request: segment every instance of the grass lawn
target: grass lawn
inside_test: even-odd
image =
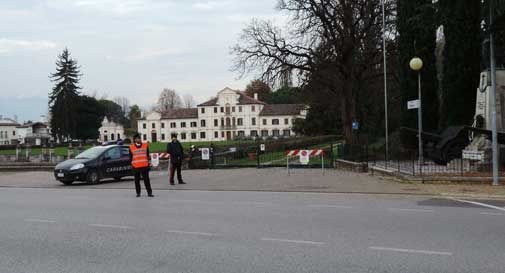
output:
[[[185,152],[187,152],[192,144],[198,147],[210,147],[212,142],[216,148],[217,147],[239,145],[247,144],[252,145],[256,143],[254,140],[230,140],[232,141],[204,142],[181,142]],[[261,155],[261,163],[272,164],[284,164],[286,159],[285,158],[285,151],[275,152],[268,152],[265,154]],[[256,165],[257,161],[246,158],[234,159],[228,161],[228,164],[239,165]],[[150,152],[166,152],[167,143],[165,142],[150,143]],[[67,156],[68,147],[55,147],[55,154],[58,156]],[[322,149],[320,148],[329,149],[331,144],[331,143],[324,143],[315,145],[309,147],[309,149]],[[0,150],[0,155],[16,155],[16,149],[11,149],[9,150]],[[33,148],[30,153],[36,156],[42,153],[42,148]],[[311,158],[310,164],[316,164],[320,161],[320,157]],[[335,156],[337,151],[337,145],[334,144],[333,147]],[[77,148],[74,147],[74,156],[78,154]],[[87,149],[93,146],[89,145],[84,148]],[[26,151],[22,150],[23,154]]]
[[[185,151],[188,151],[191,145],[195,145],[197,147],[210,147],[210,143],[214,143],[215,147],[226,146],[237,144],[251,144],[255,142],[251,140],[252,141],[232,141],[210,142],[187,142],[181,143]],[[165,152],[167,144],[166,142],[157,142],[150,144],[150,152]],[[67,156],[68,147],[55,147],[55,154],[58,156]],[[16,149],[10,149],[8,150],[0,150],[0,155],[16,155]],[[42,148],[31,148],[31,154],[36,156],[42,153]],[[93,146],[89,145],[84,147],[86,149],[90,148]],[[77,152],[74,146],[74,156]],[[25,153],[25,150],[21,150],[22,153]]]
[[[234,145],[235,144],[239,145],[240,144],[253,144],[256,142],[252,140],[248,141],[236,141],[230,140],[232,141],[226,141],[212,142],[208,141],[194,142],[181,142],[182,145],[185,151],[188,151],[191,145],[195,145],[197,147],[210,147],[211,143],[213,143],[215,147],[226,146]],[[150,152],[165,152],[166,150],[167,142],[157,142],[155,143],[151,143],[150,146]]]
[[[286,151],[280,151],[278,152],[268,152],[260,156],[260,164],[265,165],[286,165]],[[252,160],[246,157],[240,159],[236,159],[228,161],[228,165],[253,166],[257,166],[257,160]],[[322,160],[321,156],[314,157],[310,157],[309,165],[321,165],[323,160],[325,165],[329,164],[330,160],[329,155],[326,154]],[[315,145],[309,147],[309,149],[324,149],[327,153],[332,143],[323,143]],[[295,164],[299,164],[299,156],[292,156],[289,161]],[[335,154],[338,150],[334,142],[333,145],[333,153]]]
[[[56,147],[55,150],[55,154],[58,156],[65,156],[67,155],[68,147]],[[10,149],[12,150],[0,150],[0,155],[16,155],[16,150],[14,149]],[[31,155],[35,155],[36,156],[41,154],[42,152],[42,148],[35,148],[31,149]],[[84,149],[87,149],[91,147],[92,146],[85,146]],[[76,150],[74,150],[74,155],[79,152]],[[26,153],[24,149],[23,150],[22,148],[21,153]]]

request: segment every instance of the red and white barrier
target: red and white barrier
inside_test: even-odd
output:
[[[170,159],[170,154],[168,153],[159,153],[159,158],[162,159]]]
[[[304,165],[308,165],[310,160],[310,157],[320,156],[321,158],[321,168],[323,176],[324,174],[324,150],[320,149],[312,149],[308,150],[290,150],[286,152],[286,166],[288,177],[290,174],[290,170],[289,166],[290,164],[290,160],[294,157],[298,156],[300,164]]]
[[[319,156],[324,154],[324,150],[320,149],[313,149],[311,150],[291,150],[287,152],[287,156],[298,156],[303,152],[308,152],[309,154],[309,156]]]

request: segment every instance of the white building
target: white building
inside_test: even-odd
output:
[[[21,125],[16,126],[16,139],[17,143],[21,144],[40,145],[48,145],[49,141],[51,140],[51,136],[49,127],[46,123],[40,122],[31,122]]]
[[[99,129],[99,139],[97,139],[101,142],[116,141],[119,139],[123,139],[125,138],[124,127],[120,124],[114,122],[106,117],[105,116]]]
[[[165,113],[153,112],[148,113],[138,121],[138,129],[144,141],[155,142],[169,142],[171,134],[177,134],[180,141],[220,141],[246,137],[289,137],[294,135],[292,128],[294,121],[299,118],[305,119],[307,112],[307,106],[302,104],[280,104],[270,105],[246,95],[242,92],[226,88],[219,92],[215,98],[198,105],[197,108],[174,109]]]
[[[16,127],[20,125],[14,120],[0,117],[0,145],[5,145],[16,144],[17,137],[16,132]]]

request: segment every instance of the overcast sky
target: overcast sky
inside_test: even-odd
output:
[[[198,103],[204,101],[226,86],[242,90],[253,75],[247,79],[237,80],[237,74],[230,71],[232,57],[229,53],[230,47],[236,43],[242,28],[253,18],[271,19],[281,24],[283,19],[275,8],[277,0],[63,0],[0,0],[0,115],[9,116],[18,115],[20,120],[36,119],[47,110],[47,95],[53,85],[47,76],[54,71],[56,57],[64,47],[68,48],[81,67],[83,93],[105,95],[110,98],[117,96],[127,96],[131,102],[146,106],[153,103],[161,90],[165,87],[176,89],[181,95],[192,94]]]

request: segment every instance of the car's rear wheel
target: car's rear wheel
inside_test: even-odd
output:
[[[98,184],[100,181],[99,175],[97,171],[95,170],[91,170],[87,173],[86,180],[89,184]]]

